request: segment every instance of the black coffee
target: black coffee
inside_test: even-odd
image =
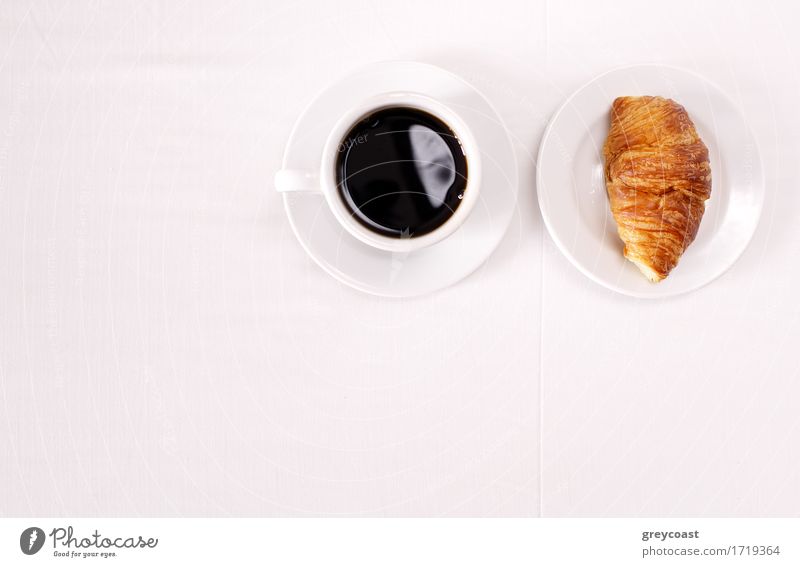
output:
[[[467,161],[460,143],[453,131],[441,120],[424,111],[407,107],[391,107],[379,110],[367,116],[352,127],[339,147],[336,168],[340,195],[356,219],[366,227],[380,234],[401,238],[420,236],[435,230],[449,219],[461,202],[467,181]]]

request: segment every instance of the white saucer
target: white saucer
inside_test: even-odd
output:
[[[547,128],[539,152],[537,171],[537,192],[544,221],[557,246],[581,272],[607,288],[636,297],[664,297],[692,291],[712,281],[726,271],[744,251],[757,226],[764,198],[764,180],[757,146],[744,118],[735,105],[718,87],[692,72],[667,66],[638,65],[614,70],[597,77],[574,93],[555,114]],[[602,149],[609,128],[611,104],[617,96],[657,95],[673,99],[684,106],[709,150],[712,173],[712,194],[695,240],[684,253],[678,265],[664,281],[655,284],[648,281],[634,265],[622,256],[622,246],[608,203],[604,180]]]
[[[319,169],[323,145],[336,120],[358,100],[389,91],[412,91],[440,100],[458,112],[473,134],[481,151],[483,175],[479,199],[470,215],[457,231],[443,240],[426,248],[409,253],[392,253],[370,247],[350,235],[335,219],[321,193],[283,193],[284,203],[293,230],[304,249],[323,269],[342,282],[362,291],[382,296],[405,297],[423,294],[449,286],[470,274],[486,260],[500,242],[508,226],[516,204],[518,184],[516,159],[509,135],[500,117],[483,95],[458,76],[432,65],[415,62],[386,62],[371,65],[335,83],[320,94],[301,115],[292,132],[283,159],[283,168],[313,171]]]

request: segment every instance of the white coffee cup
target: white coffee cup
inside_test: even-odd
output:
[[[433,98],[418,93],[402,92],[391,92],[372,97],[353,107],[338,120],[329,135],[323,149],[319,171],[284,169],[277,172],[274,180],[276,189],[280,192],[321,192],[337,221],[354,237],[367,244],[380,249],[395,252],[411,252],[438,242],[454,233],[468,217],[477,200],[480,187],[481,171],[480,155],[475,139],[466,124],[454,110]],[[337,187],[336,160],[340,147],[351,128],[367,115],[386,107],[409,107],[424,111],[440,119],[454,132],[460,143],[467,160],[467,181],[460,204],[442,225],[424,235],[405,238],[396,238],[374,232],[358,221],[342,199]]]

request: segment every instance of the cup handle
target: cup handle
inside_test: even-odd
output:
[[[313,192],[320,193],[322,191],[318,174],[302,170],[282,169],[277,172],[274,177],[274,183],[275,187],[278,192]]]

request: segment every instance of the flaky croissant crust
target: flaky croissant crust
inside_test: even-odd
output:
[[[624,244],[623,255],[637,266],[653,282],[663,280],[677,264],[684,251],[695,239],[705,208],[705,201],[711,196],[711,172],[707,147],[703,143],[685,109],[675,101],[659,97],[617,97],[612,106],[611,126],[604,147],[606,186],[613,216],[617,222],[618,233]]]

